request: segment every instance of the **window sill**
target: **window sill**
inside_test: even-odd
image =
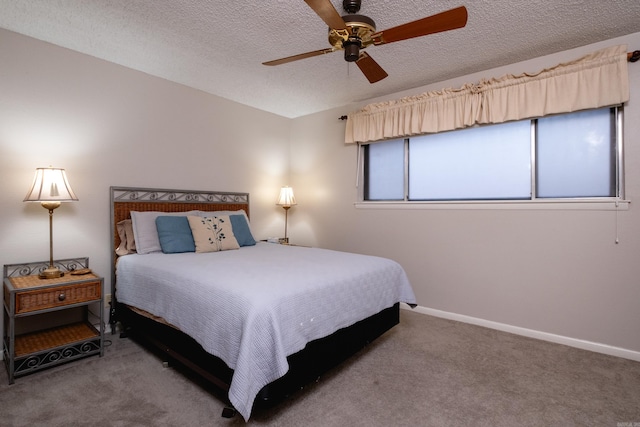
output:
[[[357,202],[353,205],[358,209],[396,209],[400,210],[411,209],[438,210],[582,210],[603,211],[628,210],[631,202],[630,200],[621,200],[609,199],[605,200],[583,199],[557,199],[549,200],[479,201],[458,201],[436,202],[391,202],[378,201],[364,202]]]

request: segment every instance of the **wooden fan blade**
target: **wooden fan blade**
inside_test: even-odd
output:
[[[332,29],[338,30],[342,29],[346,29],[346,24],[343,19],[329,0],[304,0],[326,24]]]
[[[370,56],[365,52],[361,52],[359,58],[356,62],[356,64],[368,80],[372,84],[377,82],[387,77],[388,75],[376,61]]]
[[[372,35],[372,40],[375,45],[380,45],[441,32],[464,27],[466,25],[468,16],[466,7],[462,6],[457,8],[391,28]]]
[[[273,66],[287,63],[299,60],[317,56],[333,52],[337,49],[334,48],[328,48],[305,53],[295,55],[275,60],[264,62],[263,65]]]

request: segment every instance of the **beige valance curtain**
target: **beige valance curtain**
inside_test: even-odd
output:
[[[372,104],[348,115],[345,134],[345,143],[362,143],[421,134],[441,132],[481,124],[499,123],[560,113],[620,104],[629,100],[629,91],[627,55],[627,45],[621,45],[597,51],[573,61],[560,64],[533,74],[508,75],[465,85],[458,89],[444,89],[387,102]]]

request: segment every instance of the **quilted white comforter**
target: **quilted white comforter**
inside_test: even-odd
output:
[[[234,372],[229,392],[230,401],[242,416],[248,421],[255,397],[262,387],[284,375],[289,370],[286,357],[304,348],[309,341],[327,336],[339,329],[349,326],[398,302],[416,304],[415,296],[402,267],[390,259],[319,249],[259,243],[236,250],[208,253],[126,255],[119,259],[117,267],[117,297],[120,302],[140,308],[162,318],[197,340],[206,351],[222,359]]]

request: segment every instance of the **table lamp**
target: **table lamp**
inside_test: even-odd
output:
[[[289,243],[287,234],[288,211],[292,206],[297,204],[292,188],[288,186],[285,186],[281,188],[277,203],[275,204],[282,207],[285,211],[285,228],[284,243],[287,244]]]
[[[70,186],[64,169],[48,167],[50,168],[37,168],[33,183],[24,201],[39,202],[44,208],[49,210],[49,226],[50,254],[49,267],[44,270],[39,274],[42,279],[60,278],[63,274],[58,268],[54,266],[53,259],[52,227],[53,221],[53,211],[60,206],[61,202],[76,201],[78,200]]]

